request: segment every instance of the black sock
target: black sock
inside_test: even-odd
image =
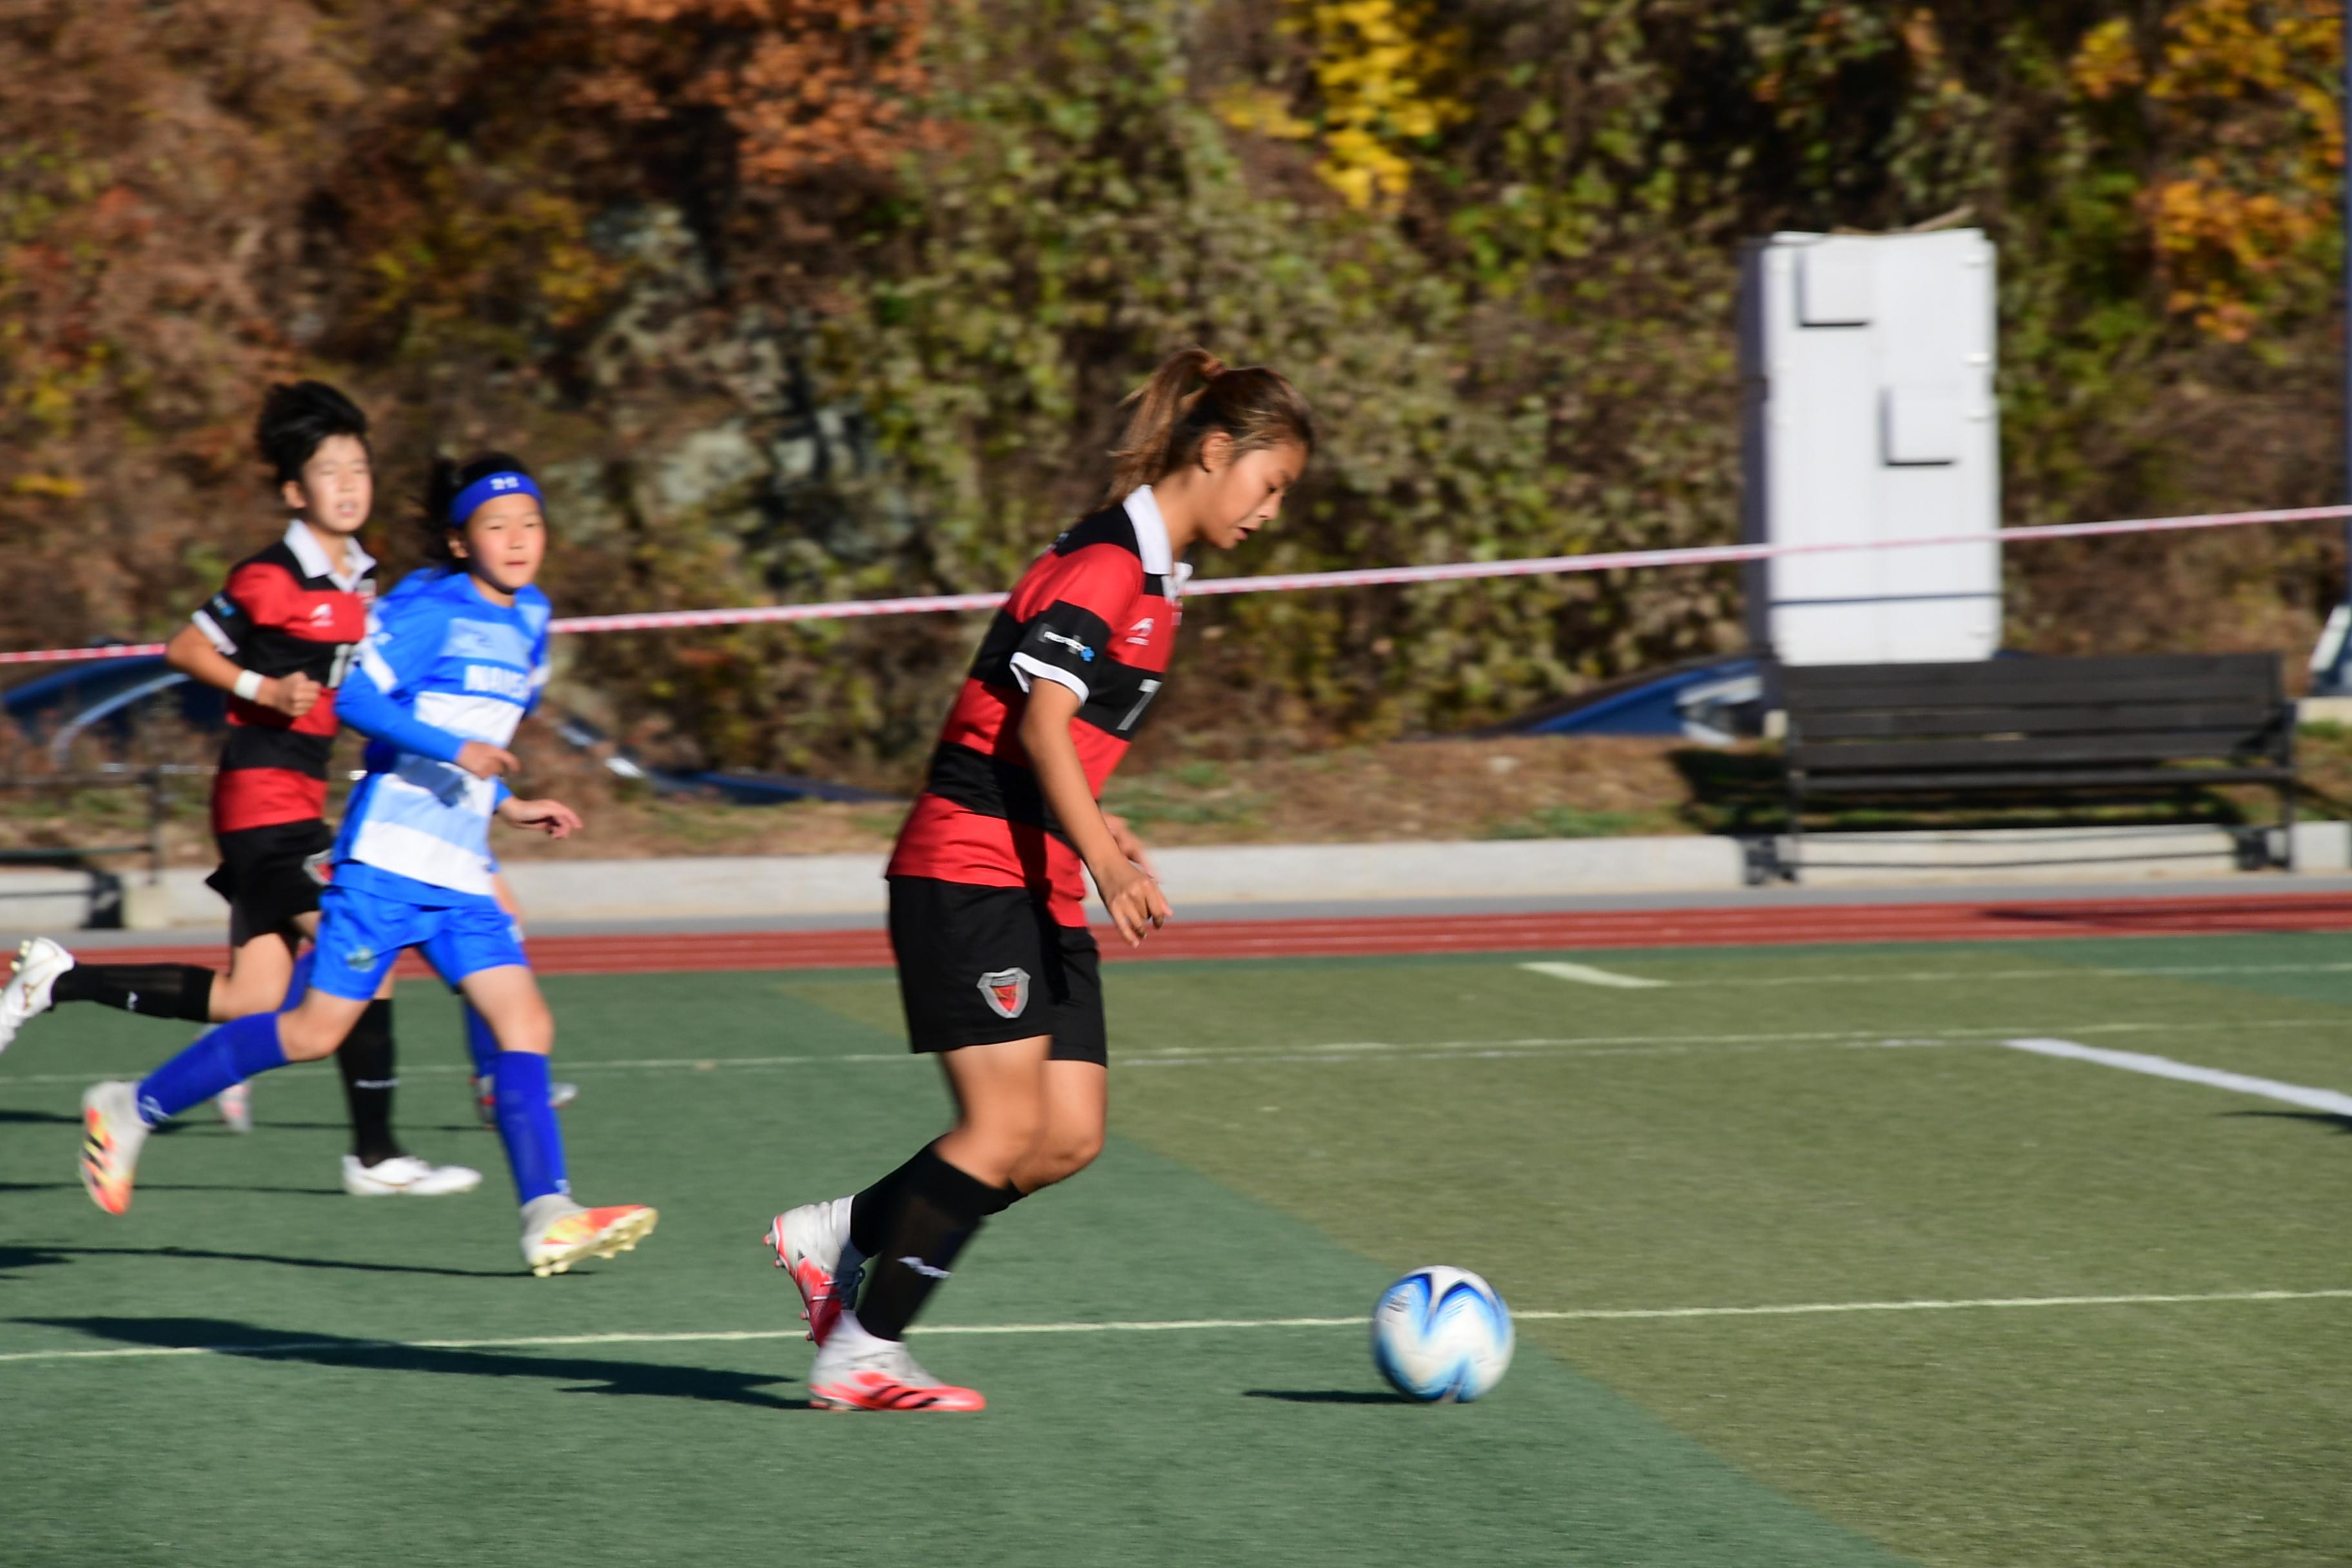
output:
[[[851,1246],[865,1257],[873,1257],[879,1251],[888,1225],[894,1220],[899,1196],[906,1181],[931,1152],[928,1145],[916,1156],[853,1196],[849,1234]]]
[[[393,1092],[396,1089],[391,999],[372,1000],[335,1055],[344,1085],[353,1136],[352,1153],[365,1164],[373,1165],[402,1152],[392,1130]]]
[[[933,1289],[949,1276],[956,1257],[994,1209],[1003,1190],[981,1181],[925,1149],[891,1178],[899,1182],[897,1210],[880,1232],[880,1244],[867,1266],[865,1293],[856,1310],[857,1321],[867,1331],[884,1339],[899,1340]]]
[[[909,1161],[853,1196],[849,1235],[851,1246],[861,1255],[869,1258],[878,1253],[904,1183],[928,1159],[936,1158],[929,1145]],[[1009,1182],[1001,1187],[989,1189],[991,1195],[982,1217],[993,1216],[1028,1195]]]
[[[204,966],[170,964],[78,964],[57,978],[52,990],[53,1000],[94,1002],[142,1016],[209,1023],[209,1004],[215,972]]]

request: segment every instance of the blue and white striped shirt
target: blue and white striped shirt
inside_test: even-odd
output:
[[[507,746],[521,719],[536,706],[548,678],[549,601],[536,587],[524,587],[509,607],[485,599],[467,573],[428,569],[411,574],[377,603],[337,705],[344,723],[371,738],[365,759],[367,775],[352,797],[336,847],[336,882],[421,903],[459,903],[491,898],[495,864],[487,843],[489,819],[507,794],[500,783],[477,778],[454,763],[467,740]]]

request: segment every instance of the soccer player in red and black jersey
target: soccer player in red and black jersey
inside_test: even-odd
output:
[[[232,963],[225,976],[200,965],[84,963],[46,937],[25,942],[0,1002],[0,1049],[26,1020],[56,1001],[93,1001],[146,1016],[214,1024],[281,1007],[295,979],[298,952],[318,925],[323,865],[335,836],[323,819],[337,687],[365,631],[376,563],[356,541],[373,504],[366,416],[337,388],[307,381],[270,388],[257,426],[257,446],[293,517],[280,540],[235,566],[224,585],[166,647],[166,661],[193,679],[229,693],[228,731],[212,797],[212,823],[222,863],[207,882],[230,903]],[[468,1190],[480,1177],[463,1166],[437,1166],[403,1152],[391,1129],[394,1052],[388,985],[340,1054],[355,1142],[343,1165],[346,1190],[363,1195],[428,1195]],[[251,1124],[245,1107],[224,1097],[223,1113],[240,1131]]]
[[[1224,369],[1202,350],[1174,354],[1136,395],[1103,507],[1068,530],[1027,571],[985,637],[887,868],[890,930],[912,1048],[940,1055],[958,1111],[955,1127],[866,1191],[778,1215],[767,1238],[801,1292],[818,1353],[808,1382],[814,1404],[838,1408],[978,1410],[982,1396],[929,1376],[902,1343],[908,1325],[988,1215],[1086,1167],[1101,1149],[1108,1117],[1107,1043],[1096,944],[1084,921],[1085,871],[1124,942],[1138,946],[1171,915],[1140,843],[1097,801],[1165,682],[1192,543],[1231,550],[1274,519],[1313,446],[1312,415],[1286,380],[1267,368]]]

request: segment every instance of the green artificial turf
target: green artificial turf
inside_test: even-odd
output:
[[[0,1511],[11,1563],[656,1563],[791,1560],[819,1551],[874,1563],[1559,1563],[1677,1564],[2332,1563],[2352,1417],[2352,1299],[1593,1319],[1549,1312],[2352,1289],[2342,1247],[2344,1124],[2284,1104],[2002,1048],[2009,1035],[2056,1037],[2315,1086],[2352,1089],[2352,943],[2283,937],[1558,954],[1661,986],[1604,989],[1524,971],[1525,956],[1115,965],[1113,1145],[1094,1172],[1011,1211],[976,1243],[930,1316],[940,1327],[1363,1316],[1385,1279],[1424,1261],[1476,1268],[1521,1311],[1519,1363],[1487,1402],[1423,1409],[1385,1396],[1355,1326],[919,1335],[918,1354],[992,1397],[975,1418],[819,1415],[800,1407],[809,1349],[794,1338],[654,1340],[793,1327],[796,1301],[756,1240],[774,1209],[858,1185],[937,1131],[945,1110],[933,1068],[902,1053],[892,983],[882,972],[551,979],[563,1072],[583,1085],[565,1124],[580,1196],[661,1205],[662,1228],[639,1252],[550,1281],[522,1275],[496,1140],[471,1126],[455,1015],[432,987],[403,991],[404,1128],[417,1152],[484,1168],[484,1190],[461,1199],[353,1201],[335,1184],[341,1109],[331,1070],[290,1068],[256,1085],[260,1131],[237,1140],[200,1112],[149,1147],[132,1214],[112,1220],[87,1204],[70,1171],[81,1079],[152,1064],[184,1035],[82,1006],[35,1024],[0,1068]],[[91,1358],[56,1353],[179,1345],[298,1346],[260,1354]],[[400,1349],[370,1342],[598,1336],[602,1344]]]

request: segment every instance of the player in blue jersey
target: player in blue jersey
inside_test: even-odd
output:
[[[484,1018],[496,1037],[495,1111],[522,1207],[522,1253],[535,1274],[561,1273],[583,1258],[630,1249],[655,1226],[656,1210],[640,1205],[586,1208],[572,1200],[548,1079],[554,1026],[510,919],[497,900],[487,832],[492,816],[561,838],[579,827],[579,817],[560,801],[519,799],[501,782],[517,762],[506,747],[521,718],[536,705],[547,677],[548,600],[532,584],[544,555],[545,524],[538,486],[518,460],[491,452],[461,466],[438,464],[428,500],[427,537],[436,559],[377,603],[339,700],[342,722],[369,738],[365,771],[336,841],[307,991],[288,1010],[240,1019],[208,1033],[139,1083],[102,1082],[85,1094],[81,1177],[93,1200],[111,1214],[128,1210],[139,1153],[150,1129],[257,1073],[335,1051],[404,948],[415,947]]]

